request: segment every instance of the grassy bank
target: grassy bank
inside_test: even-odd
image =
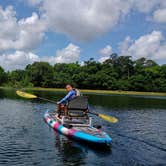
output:
[[[139,95],[154,96],[166,96],[166,93],[158,92],[145,92],[129,91],[124,91],[108,90],[94,90],[84,89],[79,90],[83,93],[90,93],[94,94],[92,93],[99,94],[110,94],[125,95]],[[41,91],[54,91],[65,92],[65,89],[57,88],[43,88],[37,87],[34,87],[30,88],[22,88],[25,90]],[[2,89],[12,89],[14,88],[6,87],[0,87]]]
[[[128,91],[123,91],[107,90],[97,90],[81,89],[80,91],[83,93],[89,93],[104,94],[110,94],[125,95],[139,95],[154,96],[166,96],[166,93],[156,92],[144,92]],[[24,88],[24,90],[28,90],[41,91],[55,91],[64,92],[65,90],[66,89],[54,88],[43,88],[37,87],[34,87],[30,88]],[[12,89],[13,88],[0,87],[1,88],[6,89],[4,88],[8,89]]]

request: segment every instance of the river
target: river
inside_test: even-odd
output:
[[[86,94],[89,98],[89,100],[91,111],[116,116],[120,121],[116,124],[112,124],[104,121],[96,117],[93,118],[93,125],[102,125],[102,129],[106,131],[113,138],[112,147],[108,150],[102,150],[90,147],[81,144],[65,137],[52,130],[43,120],[43,116],[46,109],[55,109],[55,105],[35,99],[31,100],[21,98],[16,95],[14,90],[4,90],[0,89],[0,165],[5,166],[55,166],[59,166],[63,165],[68,166],[143,166],[152,166],[158,165],[162,166],[166,165],[166,97],[123,95],[110,95]],[[56,101],[65,94],[61,92],[57,92],[35,91],[34,93],[42,97],[46,97]]]

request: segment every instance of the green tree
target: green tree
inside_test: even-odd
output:
[[[158,65],[155,61],[147,59],[143,57],[134,61],[132,60],[131,56],[119,56],[115,54],[111,54],[109,59],[102,63],[97,62],[92,58],[89,60],[84,62],[84,65],[80,65],[79,63],[74,63],[66,64],[64,63],[60,64],[56,64],[53,66],[46,62],[36,62],[27,66],[24,70],[16,70],[6,73],[3,68],[0,67],[0,85],[6,84],[10,86],[19,87],[33,86],[40,87],[48,87],[63,88],[68,82],[79,88],[86,89],[101,89],[122,90],[145,91],[157,91],[166,92],[166,65]]]
[[[50,87],[54,86],[53,83],[53,68],[49,63],[45,62],[35,62],[31,65],[29,65],[26,67],[26,71],[31,83],[35,84],[34,85],[34,86],[41,87]]]
[[[2,67],[0,65],[0,85],[1,85],[7,81],[7,75]]]

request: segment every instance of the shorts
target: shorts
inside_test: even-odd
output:
[[[68,102],[63,102],[59,105],[67,106],[68,104]]]

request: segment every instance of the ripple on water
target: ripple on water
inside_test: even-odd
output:
[[[65,165],[76,165],[80,166],[87,165],[94,165],[119,166],[130,165],[134,166],[153,165],[166,165],[166,134],[165,130],[166,122],[165,120],[166,116],[166,111],[158,106],[157,103],[162,107],[166,107],[164,104],[163,99],[134,98],[129,97],[127,100],[122,95],[121,97],[115,96],[98,96],[92,95],[91,105],[94,112],[97,112],[115,116],[119,118],[119,123],[115,124],[111,124],[103,121],[100,119],[94,118],[94,124],[99,124],[103,126],[103,130],[110,134],[113,139],[111,151],[104,151],[93,149],[70,140],[65,137],[55,133],[43,122],[43,116],[45,108],[54,108],[54,105],[46,103],[42,103],[37,101],[28,101],[13,99],[15,100],[5,99],[0,100],[0,144],[1,142],[0,151],[0,165],[7,166],[15,165],[21,166],[38,165],[36,166],[54,165],[58,166]],[[52,96],[53,94],[58,96],[58,94],[51,93]],[[150,108],[146,107],[150,104]],[[153,101],[154,103],[154,109],[153,106]]]

